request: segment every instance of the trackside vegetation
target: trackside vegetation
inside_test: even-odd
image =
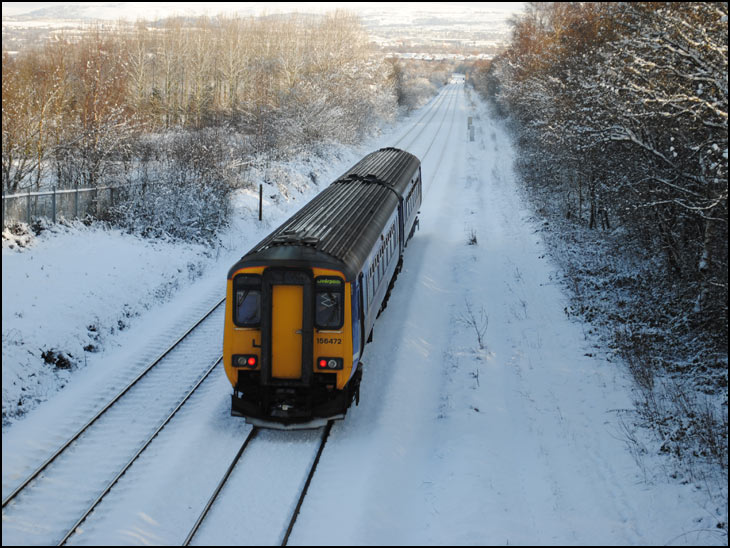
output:
[[[508,117],[520,150],[517,168],[573,293],[573,302],[565,312],[588,320],[626,362],[636,382],[635,423],[653,427],[658,436],[656,450],[676,457],[691,480],[701,481],[706,465],[727,475],[728,212],[727,3],[528,3],[524,14],[514,19],[511,43],[504,53],[471,74],[474,84],[490,101],[496,111]],[[626,440],[634,444],[631,427],[627,427]],[[636,446],[636,455],[648,449]]]
[[[104,213],[105,220],[148,236],[164,235],[208,241],[227,220],[230,191],[251,185],[252,173],[266,171],[273,162],[284,161],[300,155],[323,155],[329,143],[355,144],[395,117],[400,108],[413,108],[436,91],[450,72],[441,66],[409,68],[375,50],[356,16],[336,10],[326,15],[284,15],[260,17],[216,16],[92,25],[83,29],[55,34],[51,41],[16,53],[3,52],[2,180],[4,193],[112,186],[124,188],[115,195],[115,207]]]

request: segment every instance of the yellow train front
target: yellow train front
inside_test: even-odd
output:
[[[277,427],[313,427],[344,416],[352,401],[358,401],[362,367],[360,360],[365,343],[372,337],[373,326],[401,262],[406,243],[417,225],[417,211],[421,201],[421,179],[420,162],[416,157],[402,150],[385,148],[366,156],[239,260],[230,270],[228,275],[224,340],[224,363],[227,376],[233,387],[232,414],[244,417],[253,424]]]

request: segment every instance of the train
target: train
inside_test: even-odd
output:
[[[227,278],[223,356],[226,375],[232,386],[231,415],[244,417],[250,424],[275,428],[313,428],[344,417],[352,402],[359,403],[363,366],[361,359],[365,344],[371,341],[376,318],[385,306],[395,279],[401,267],[406,246],[419,224],[418,214],[422,199],[421,163],[417,156],[389,146],[370,153],[339,177],[230,267]]]

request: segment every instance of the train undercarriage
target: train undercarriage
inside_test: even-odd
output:
[[[310,384],[299,380],[273,379],[267,384],[261,382],[260,371],[240,371],[238,382],[232,396],[231,415],[245,417],[246,421],[257,426],[284,429],[316,428],[325,424],[330,420],[343,419],[353,400],[359,405],[359,392],[362,375],[362,363],[359,363],[354,375],[342,390],[336,390],[336,375],[321,373],[311,377]]]

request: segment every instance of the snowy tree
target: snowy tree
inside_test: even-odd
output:
[[[617,319],[615,340],[627,357],[641,390],[649,391],[643,403],[646,417],[669,437],[692,430],[718,436],[724,425],[717,417],[700,424],[702,409],[693,407],[691,390],[678,399],[672,394],[656,395],[654,377],[661,368],[665,375],[680,375],[682,385],[697,386],[697,393],[724,389],[726,399],[728,271],[727,220],[728,173],[727,76],[727,3],[552,3],[534,2],[513,23],[513,37],[507,52],[494,59],[482,82],[485,95],[508,114],[521,149],[516,165],[538,204],[538,211],[554,218],[561,216],[590,229],[604,229],[605,238],[624,259],[642,263],[641,282],[630,281],[638,304],[629,310],[612,310],[609,314]],[[727,443],[707,450],[727,466]],[[651,331],[659,344],[632,334],[632,324],[638,333]],[[574,268],[582,277],[587,270],[578,257]],[[672,399],[674,405],[657,405],[663,398]],[[596,303],[584,303],[582,309],[593,309]]]

